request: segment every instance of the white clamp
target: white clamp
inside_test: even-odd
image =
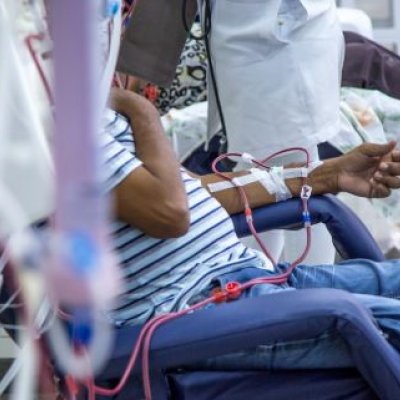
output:
[[[243,162],[250,164],[253,164],[253,162],[255,159],[251,154],[247,153],[242,153],[241,157]]]
[[[303,185],[301,191],[300,197],[303,199],[307,200],[311,197],[312,191],[312,187],[308,185]]]

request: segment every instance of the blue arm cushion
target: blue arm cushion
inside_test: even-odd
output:
[[[345,205],[333,195],[326,195],[312,197],[309,202],[309,207],[313,225],[320,222],[325,224],[332,237],[333,242],[340,255],[345,259],[350,259],[363,258],[375,261],[384,261],[384,256],[371,234],[359,218]],[[298,229],[302,227],[302,207],[300,199],[291,199],[287,201],[273,204],[253,210],[255,225],[258,232],[276,229]],[[243,237],[250,234],[244,214],[237,214],[232,217],[238,237]]]
[[[165,369],[186,365],[220,355],[251,348],[276,341],[285,341],[300,340],[314,337],[328,330],[334,330],[339,333],[347,345],[357,367],[364,378],[383,399],[400,399],[400,356],[381,334],[372,320],[368,311],[355,300],[354,296],[346,292],[333,289],[313,289],[277,293],[255,298],[245,299],[196,312],[165,324],[156,331],[152,342],[151,367],[155,370]],[[140,327],[127,327],[116,331],[116,345],[110,362],[104,373],[97,381],[103,381],[120,376],[139,333]],[[139,365],[135,372],[139,372]]]

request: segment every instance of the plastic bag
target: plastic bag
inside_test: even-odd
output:
[[[179,159],[181,161],[187,158],[187,156],[195,150],[200,144],[206,140],[207,134],[207,102],[200,102],[179,110],[175,109],[171,109],[166,115],[162,117],[162,124],[167,134],[171,139]]]
[[[52,186],[53,180],[53,168],[49,148],[39,114],[35,97],[32,94],[32,83],[26,72],[24,60],[20,50],[24,47],[9,22],[12,21],[9,14],[10,6],[7,10],[8,1],[0,4],[0,68],[0,181],[4,190],[9,192],[9,198],[13,198],[20,208],[26,214],[29,223],[49,215],[53,206]],[[10,221],[10,214],[4,207],[0,212],[2,233],[12,233],[11,227],[15,228],[15,221]],[[10,203],[11,209],[16,205]]]

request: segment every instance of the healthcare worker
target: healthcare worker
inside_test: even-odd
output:
[[[213,0],[211,33],[210,39],[212,59],[218,84],[218,89],[225,118],[229,151],[246,151],[259,158],[288,147],[299,146],[314,150],[318,143],[326,141],[336,134],[340,128],[339,107],[339,95],[344,46],[344,42],[338,19],[335,0]],[[219,117],[216,108],[211,105],[210,115],[214,130]],[[210,84],[210,91],[215,89]]]
[[[340,131],[339,100],[341,76],[344,54],[344,41],[337,14],[335,0],[212,0],[210,47],[212,63],[217,81],[217,88],[210,84],[209,109],[209,134],[213,134],[220,129],[220,117],[215,101],[214,91],[218,90],[226,126],[229,152],[247,152],[260,159],[289,147],[306,147],[310,153],[312,161],[319,160],[317,144],[327,141]],[[279,258],[285,244],[285,259],[294,259],[303,245],[298,232],[283,233],[272,232],[264,235],[275,258]],[[307,262],[330,263],[334,261],[334,249],[329,234],[324,226],[314,226],[314,244]],[[279,164],[304,161],[304,155],[298,154],[282,158]]]

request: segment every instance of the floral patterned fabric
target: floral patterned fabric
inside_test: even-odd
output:
[[[392,140],[400,141],[400,100],[392,98],[376,90],[372,90],[353,88],[342,88],[341,95],[341,106],[342,128],[338,135],[329,142],[344,153],[365,142],[382,143]],[[400,191],[395,189],[390,197],[383,199],[376,199],[370,200],[381,216],[386,218],[388,223],[400,226]],[[398,227],[393,228],[398,232]]]
[[[162,115],[166,114],[171,108],[179,109],[207,100],[207,56],[204,42],[188,38],[185,45],[184,49],[180,58],[180,62],[177,68],[176,75],[170,87],[166,88],[159,88],[158,96],[154,103]],[[198,26],[194,26],[194,31],[198,34]]]

